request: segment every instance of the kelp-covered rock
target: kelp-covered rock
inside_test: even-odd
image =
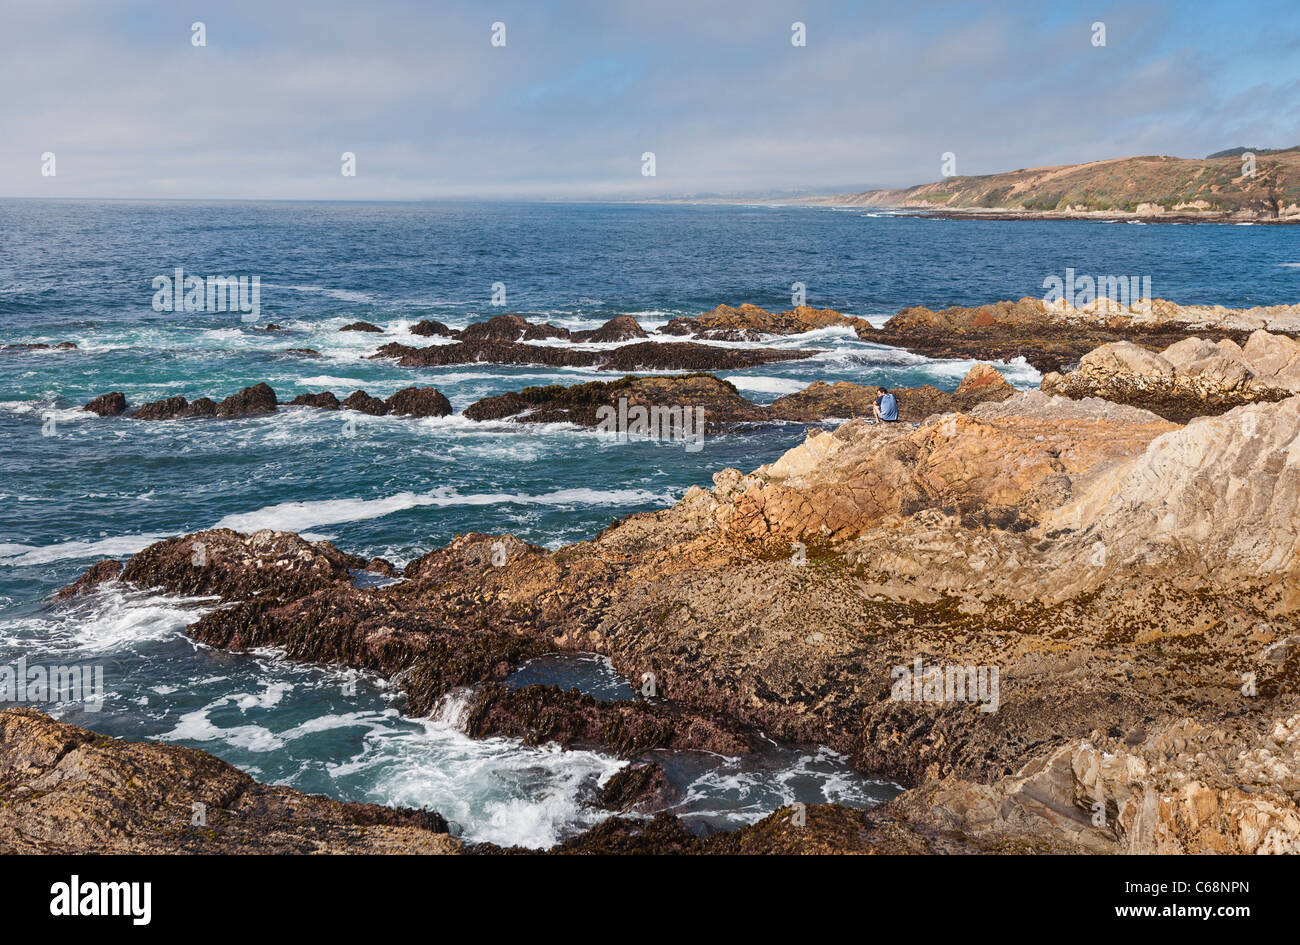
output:
[[[341,404],[337,397],[330,391],[317,393],[297,395],[288,405],[293,406],[310,406],[318,409],[333,410],[341,410]]]
[[[233,419],[272,413],[277,410],[277,399],[273,390],[264,382],[244,389],[218,403],[205,396],[189,403],[182,395],[141,405],[131,416],[138,420],[163,420],[209,418]]]
[[[489,340],[485,341],[469,341],[419,348],[393,343],[383,346],[371,358],[394,358],[400,366],[435,366],[476,363],[593,367],[601,370],[632,372],[644,370],[681,370],[696,371],[740,369],[768,363],[812,357],[820,352],[811,350],[737,349],[690,343],[639,342],[603,350],[591,350],[517,342]]]
[[[57,592],[56,599],[65,599],[78,596],[93,591],[101,584],[116,579],[121,572],[123,567],[121,562],[110,559],[105,559],[92,566],[79,578],[72,584],[64,587]]]
[[[482,322],[473,323],[459,332],[458,337],[464,342],[493,341],[520,342],[553,338],[568,339],[570,334],[567,329],[547,323],[535,324],[517,315],[500,315]]]
[[[384,401],[362,390],[355,390],[341,402],[344,409],[354,410],[376,416],[381,416],[388,412],[388,407]]]
[[[434,387],[409,387],[398,391],[383,403],[388,414],[421,417],[441,417],[451,414],[452,408],[447,398]]]
[[[530,344],[511,341],[488,340],[484,341],[465,341],[449,344],[418,347],[393,343],[382,346],[371,359],[395,359],[400,366],[421,367],[476,363],[562,366],[594,366],[598,360],[598,353],[561,347]]]
[[[722,425],[740,422],[761,422],[769,419],[767,411],[740,396],[733,385],[710,374],[696,374],[668,377],[626,377],[610,382],[591,382],[567,387],[556,385],[533,387],[480,400],[465,409],[464,416],[474,420],[514,419],[519,422],[536,423],[566,422],[594,428],[612,415],[616,421],[621,408],[625,422],[628,411],[635,407],[687,410],[702,410],[704,423],[710,432]]]
[[[84,405],[83,409],[102,417],[117,416],[125,412],[127,404],[124,395],[120,392],[110,392],[96,397]]]
[[[11,343],[0,346],[0,351],[19,352],[53,350],[74,350],[78,347],[74,342],[65,341],[54,344],[44,343]]]
[[[663,769],[654,762],[630,763],[614,775],[600,788],[597,801],[601,807],[621,813],[650,813],[663,810],[681,800],[682,794],[671,785]]]
[[[649,336],[633,316],[623,315],[609,320],[596,329],[585,331],[570,332],[570,340],[580,343],[613,343],[647,338]]]
[[[425,319],[418,322],[409,329],[411,334],[428,337],[439,336],[450,337],[457,333],[444,323],[435,320]]]
[[[515,688],[486,684],[474,692],[465,716],[465,731],[472,737],[508,736],[522,739],[526,744],[537,745],[553,742],[565,747],[603,748],[621,757],[634,757],[656,749],[700,750],[733,757],[750,753],[756,741],[754,734],[720,716],[689,713],[668,704],[643,701],[599,701],[577,690],[537,685]]]

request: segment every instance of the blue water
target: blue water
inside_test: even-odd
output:
[[[77,408],[94,395],[120,389],[131,403],[177,395],[221,397],[263,380],[285,401],[302,392],[363,389],[382,397],[411,384],[438,386],[458,411],[479,398],[533,384],[609,379],[595,371],[486,365],[409,369],[364,358],[385,341],[429,344],[405,330],[424,317],[460,326],[507,311],[580,329],[629,313],[649,329],[725,302],[789,308],[791,282],[806,284],[809,303],[882,321],[905,305],[973,304],[1042,293],[1042,279],[1072,266],[1081,273],[1151,276],[1155,295],[1178,301],[1248,305],[1300,301],[1300,231],[1293,227],[964,222],[803,208],[594,205],[483,205],[0,201],[0,343],[74,341],[77,351],[0,352],[0,658],[103,664],[109,692],[99,712],[68,703],[57,714],[114,735],[201,746],[265,779],[343,798],[436,807],[461,824],[470,838],[545,845],[604,816],[587,803],[592,787],[620,764],[597,753],[529,749],[508,740],[470,741],[458,732],[451,705],[440,719],[409,719],[386,681],[334,669],[291,664],[270,653],[237,656],[193,645],[183,633],[204,605],[114,588],[67,608],[50,607],[48,596],[101,557],[123,557],[160,538],[214,526],[289,529],[401,563],[466,531],[509,532],[548,548],[589,537],[616,517],[667,505],[726,465],[751,470],[803,439],[801,426],[773,427],[708,438],[698,453],[667,443],[603,441],[574,427],[372,417],[295,408],[252,420],[155,423],[96,418]],[[790,800],[874,803],[889,792],[821,750],[786,748],[752,763],[672,759],[689,796],[679,812],[719,827],[758,818]],[[724,374],[746,395],[763,403],[820,379],[953,388],[972,362],[929,360],[830,330],[780,342],[824,352],[813,359]],[[155,313],[151,280],[180,266],[193,275],[258,275],[262,284],[260,320],[247,325],[236,314]],[[1037,386],[1038,373],[1023,363],[1003,366],[1019,387]],[[358,318],[381,325],[384,335],[337,331]],[[506,285],[506,307],[488,304],[496,282]],[[320,359],[283,354],[285,348],[313,348]]]

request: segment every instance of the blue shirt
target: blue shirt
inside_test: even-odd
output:
[[[891,393],[886,393],[879,398],[880,416],[883,421],[897,421],[898,417],[898,407],[896,397]]]

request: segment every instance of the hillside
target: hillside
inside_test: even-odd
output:
[[[1277,219],[1300,220],[1300,147],[1283,150],[1257,152],[1254,177],[1244,177],[1240,153],[1202,159],[1186,159],[1163,156],[1141,156],[1054,167],[1040,167],[990,175],[956,176],[900,190],[876,190],[825,198],[822,202],[845,206],[873,206],[924,209],[967,213],[998,212],[1063,215],[1094,214],[1176,215],[1202,218]]]

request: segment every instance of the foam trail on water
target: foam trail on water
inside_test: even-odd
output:
[[[378,499],[344,499],[281,503],[250,512],[226,516],[215,527],[251,532],[266,528],[297,532],[318,526],[373,519],[416,507],[485,506],[506,504],[563,506],[568,505],[594,505],[623,506],[658,501],[668,504],[675,500],[670,493],[638,489],[599,490],[587,488],[568,488],[540,495],[505,493],[460,494],[449,488],[421,494],[406,492]]]

